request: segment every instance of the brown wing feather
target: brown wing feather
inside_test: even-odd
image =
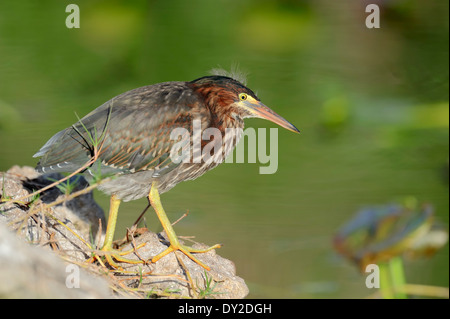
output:
[[[186,82],[166,82],[129,91],[122,94],[105,103],[87,115],[71,127],[58,133],[48,141],[36,155],[42,157],[37,167],[43,170],[51,166],[53,170],[68,171],[74,170],[82,166],[93,157],[93,148],[92,137],[99,139],[101,147],[99,157],[102,167],[111,171],[132,172],[143,170],[159,170],[177,166],[169,160],[170,150],[174,142],[170,138],[171,131],[177,127],[183,127],[192,130],[192,119],[200,113],[206,112],[200,96],[194,92]]]

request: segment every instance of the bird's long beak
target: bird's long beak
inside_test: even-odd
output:
[[[255,99],[249,99],[241,102],[250,112],[254,114],[255,117],[266,119],[274,123],[279,125],[284,128],[299,134],[300,132],[295,126],[285,119],[276,113],[268,107],[259,101]]]

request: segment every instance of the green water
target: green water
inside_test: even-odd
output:
[[[438,221],[448,228],[449,200],[448,190],[449,114],[448,71],[448,1],[391,1],[381,12],[381,29],[366,29],[365,8],[359,1],[216,1],[77,1],[81,11],[80,29],[66,29],[65,1],[27,1],[0,2],[0,172],[14,165],[36,165],[32,156],[51,135],[75,122],[75,113],[82,116],[112,97],[135,87],[171,80],[192,80],[219,66],[229,69],[235,63],[248,74],[248,86],[257,92],[262,101],[299,128],[301,135],[279,129],[278,170],[274,175],[259,175],[259,164],[223,164],[195,181],[182,183],[161,197],[170,219],[175,220],[188,210],[189,216],[175,226],[179,235],[195,235],[197,240],[209,244],[224,243],[219,253],[235,262],[238,275],[244,278],[250,287],[250,297],[281,298],[363,298],[375,292],[365,287],[365,277],[332,250],[333,233],[360,209],[369,205],[385,204],[411,196],[434,205]],[[449,249],[447,245],[432,258],[405,262],[408,283],[449,286]],[[146,204],[145,199],[122,205],[119,217],[118,235],[122,235]],[[245,121],[247,127],[276,127],[267,121],[254,119]],[[152,231],[162,229],[151,211],[146,220]],[[107,212],[108,198],[97,191],[96,198]]]

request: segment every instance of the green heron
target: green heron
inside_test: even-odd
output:
[[[138,88],[124,93],[111,99],[87,115],[74,125],[54,135],[33,157],[41,157],[36,169],[41,173],[56,172],[73,172],[80,169],[91,160],[91,165],[83,171],[85,176],[94,175],[98,170],[103,174],[112,174],[117,177],[100,185],[99,189],[111,196],[109,215],[103,248],[109,264],[114,265],[112,258],[123,261],[118,251],[113,250],[112,245],[120,201],[129,201],[147,196],[159,219],[171,243],[166,250],[151,259],[155,262],[172,251],[178,250],[206,269],[210,269],[192,255],[220,247],[216,245],[204,250],[200,250],[180,244],[169,220],[162,206],[159,195],[169,190],[182,181],[195,179],[221,163],[237,144],[240,133],[227,138],[225,132],[230,128],[243,130],[245,118],[257,117],[269,120],[293,132],[299,132],[297,128],[262,103],[253,91],[231,77],[214,75],[204,77],[188,82],[166,82]],[[171,132],[177,128],[182,128],[186,132],[193,133],[195,119],[200,123],[202,129],[213,128],[219,131],[224,138],[218,140],[217,150],[222,153],[220,159],[215,161],[194,161],[194,151],[188,153],[188,160],[172,161],[171,148],[182,139],[171,139]],[[194,146],[193,136],[184,136],[185,146]],[[99,138],[97,153],[95,149],[95,141],[93,137]],[[202,149],[207,146],[203,139],[200,144]]]

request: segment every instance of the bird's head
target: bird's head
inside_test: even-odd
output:
[[[191,82],[195,90],[205,98],[206,102],[212,110],[216,112],[220,116],[227,116],[233,118],[261,118],[266,119],[281,126],[282,127],[294,132],[299,133],[299,131],[295,126],[266,106],[261,102],[254,92],[235,79],[225,76],[205,76]]]

